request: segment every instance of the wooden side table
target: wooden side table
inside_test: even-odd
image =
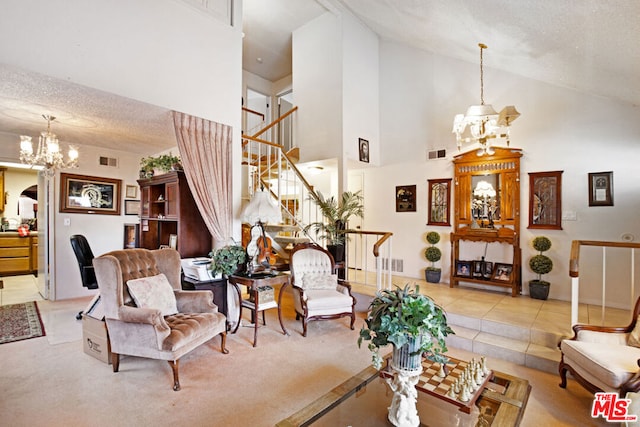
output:
[[[252,317],[254,321],[254,339],[253,346],[257,347],[258,316],[258,312],[277,307],[278,311],[278,318],[284,334],[289,335],[282,321],[281,310],[281,300],[284,289],[290,280],[290,274],[280,273],[272,275],[262,275],[258,273],[251,276],[241,275],[232,275],[228,278],[229,282],[234,286],[238,294],[239,316],[235,328],[231,333],[236,333],[241,321],[243,307],[252,310]],[[278,297],[277,304],[274,299],[273,303],[260,304],[258,288],[265,286],[274,286],[276,285],[282,285]],[[253,301],[243,300],[240,289],[238,285],[246,286],[249,292],[252,296]]]
[[[222,278],[220,279],[214,279],[201,281],[190,277],[184,276],[182,280],[182,288],[185,290],[210,290],[213,294],[213,303],[217,306],[220,313],[224,314],[227,319],[227,331],[230,327],[227,299],[227,279]]]

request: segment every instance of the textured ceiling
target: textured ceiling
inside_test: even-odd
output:
[[[632,0],[380,0],[244,0],[244,69],[272,81],[291,74],[291,34],[293,30],[336,5],[347,8],[385,40],[395,40],[424,50],[478,64],[478,41],[489,46],[485,56],[485,65],[556,85],[640,105],[640,50],[637,46],[640,39],[640,1]],[[104,147],[137,153],[161,152],[176,145],[169,110],[40,75],[0,65],[0,132],[15,135],[26,134],[36,137],[47,125],[41,114],[51,114],[57,117],[51,128],[63,142]]]

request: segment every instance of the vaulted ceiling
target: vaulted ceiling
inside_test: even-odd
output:
[[[636,47],[640,36],[640,1],[631,0],[368,0],[243,0],[244,16],[243,68],[272,81],[291,74],[291,32],[322,13],[346,8],[384,40],[389,40],[477,64],[479,60],[477,42],[484,42],[489,48],[485,55],[485,67],[501,69],[536,80],[629,103],[635,106],[640,105],[640,50]],[[0,65],[0,132],[37,136],[47,125],[40,115],[56,111],[59,120],[51,126],[64,142],[77,142],[141,153],[158,152],[176,145],[167,110],[47,77]]]

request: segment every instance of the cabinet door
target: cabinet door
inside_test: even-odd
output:
[[[519,186],[518,173],[514,172],[503,173],[502,192],[503,194],[501,210],[502,208],[501,221],[504,222],[508,222],[513,223],[519,216]]]
[[[172,183],[167,183],[165,189],[166,204],[165,205],[165,216],[168,218],[177,218],[178,214],[178,206],[179,202],[178,198],[178,182]]]
[[[148,218],[150,214],[150,187],[146,186],[141,188],[141,217],[146,218]]]
[[[471,201],[472,197],[471,182],[471,175],[461,175],[456,182],[455,200],[457,221],[463,223],[467,223],[471,221]]]

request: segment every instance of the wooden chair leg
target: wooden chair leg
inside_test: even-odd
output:
[[[355,314],[353,311],[351,315],[350,329],[353,330],[354,330],[354,326],[356,318]]]
[[[222,332],[224,333],[221,333],[221,352],[224,354],[228,354],[229,352],[227,348],[226,347],[226,336],[227,336],[226,332]]]
[[[119,363],[120,359],[119,358],[119,354],[111,352],[111,359],[113,372],[118,372],[119,370]]]
[[[172,369],[173,373],[173,377],[174,381],[173,388],[174,391],[179,391],[180,389],[179,376],[179,360],[174,360],[176,361],[168,361],[168,362]]]
[[[262,315],[263,325],[267,326],[266,325],[266,323],[265,312],[266,310],[264,310],[262,311]]]
[[[306,337],[307,335],[307,320],[305,316],[302,320],[303,322],[303,337]]]

